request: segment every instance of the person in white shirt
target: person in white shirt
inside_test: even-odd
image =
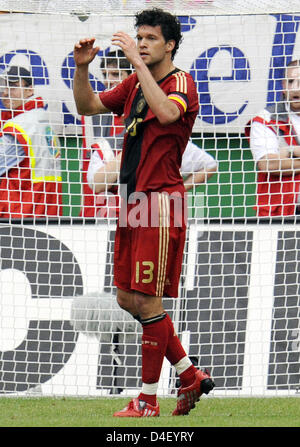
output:
[[[0,90],[1,101],[5,109],[1,109],[0,162],[0,218],[15,219],[52,216],[62,215],[62,184],[59,142],[52,129],[47,106],[42,97],[35,95],[34,80],[29,68],[17,65],[11,65],[0,75],[2,86]]]
[[[300,206],[300,83],[300,65],[297,59],[288,64],[282,84],[282,100],[274,105],[263,110],[246,125],[245,133],[249,139],[251,151],[258,170],[257,203],[255,208],[258,216],[286,216],[298,214]]]

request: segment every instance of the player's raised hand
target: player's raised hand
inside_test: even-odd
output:
[[[124,32],[120,31],[117,31],[113,36],[111,40],[113,44],[119,46],[123,51],[128,61],[135,67],[135,63],[141,61],[141,58],[135,42],[134,39]]]
[[[74,49],[74,59],[76,66],[80,66],[87,65],[92,62],[96,55],[100,49],[98,46],[94,47],[95,38],[84,38],[79,41],[79,42],[75,44]]]

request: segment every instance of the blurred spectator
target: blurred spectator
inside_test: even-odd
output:
[[[0,218],[15,218],[57,216],[61,214],[61,187],[60,152],[57,139],[53,134],[48,118],[47,107],[42,98],[35,96],[32,77],[29,69],[22,66],[11,65],[7,71],[2,74],[1,101],[5,108],[1,114],[0,159]]]
[[[273,106],[263,110],[246,125],[245,134],[250,138],[250,147],[258,170],[257,203],[255,208],[258,216],[284,216],[300,214],[300,93],[300,69],[298,59],[288,63],[282,82],[282,99]]]

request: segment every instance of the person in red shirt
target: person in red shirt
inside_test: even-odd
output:
[[[177,297],[186,229],[186,195],[180,170],[182,155],[189,139],[199,109],[197,90],[191,75],[175,67],[173,60],[181,40],[180,21],[171,14],[155,8],[136,13],[137,44],[128,34],[121,31],[114,33],[112,43],[120,47],[136,71],[112,90],[95,95],[88,79],[88,66],[100,49],[94,46],[95,38],[82,39],[74,46],[74,56],[76,67],[74,78],[74,96],[79,114],[92,115],[111,111],[124,116],[126,131],[124,138],[120,172],[120,193],[122,200],[115,239],[114,258],[114,280],[117,287],[117,302],[142,323],[142,389],[138,397],[131,400],[124,409],[115,413],[115,417],[148,417],[159,416],[160,410],[156,395],[163,361],[165,356],[176,369],[181,381],[176,407],[172,415],[188,414],[203,393],[208,393],[214,385],[209,373],[196,369],[184,350],[176,333],[172,322],[163,305],[163,296]]]
[[[299,60],[293,60],[286,66],[282,82],[282,96],[280,101],[262,110],[246,124],[245,133],[249,140],[250,148],[257,167],[257,202],[254,209],[259,217],[287,216],[293,216],[300,213],[300,64]]]

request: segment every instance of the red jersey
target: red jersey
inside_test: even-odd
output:
[[[156,117],[146,103],[136,73],[130,76],[112,90],[102,92],[98,95],[106,108],[119,115],[124,115],[126,130],[124,140],[120,174],[121,194],[124,198],[124,184],[127,188],[127,199],[132,192],[166,191],[170,193],[177,191],[184,195],[185,190],[180,172],[182,157],[192,130],[199,108],[197,90],[192,75],[176,69],[157,83],[168,97],[176,104],[180,111],[180,116],[177,121],[166,126],[161,125]]]

